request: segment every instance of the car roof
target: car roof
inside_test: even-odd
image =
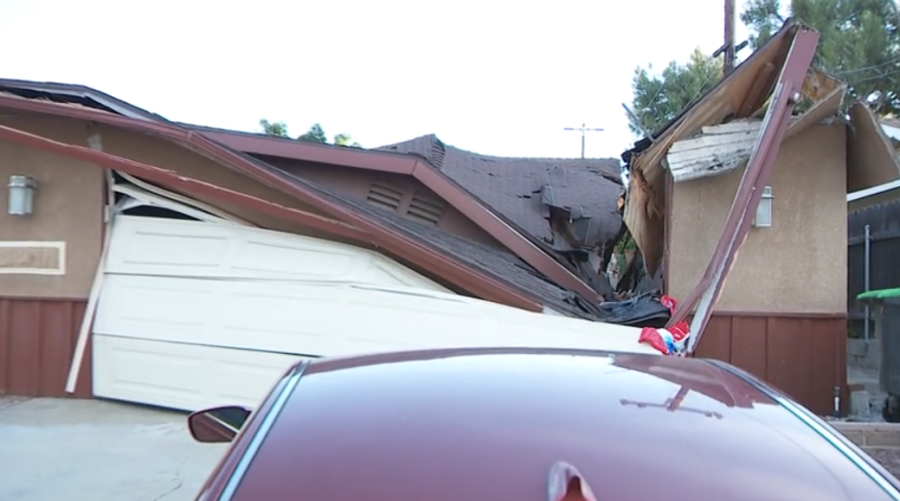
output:
[[[311,362],[274,422],[235,492],[235,501],[314,499],[325,500],[460,501],[547,501],[554,465],[569,465],[601,501],[654,499],[781,500],[809,499],[878,501],[892,499],[860,468],[759,384],[722,366],[698,359],[564,350],[506,349],[469,349],[398,353]]]

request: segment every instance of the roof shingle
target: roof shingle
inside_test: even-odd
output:
[[[470,152],[444,144],[432,134],[407,141],[381,147],[376,149],[421,156],[451,179],[473,194],[492,209],[538,240],[550,244],[554,241],[553,233],[547,220],[547,201],[581,214],[591,220],[586,243],[589,248],[598,248],[605,242],[615,238],[621,226],[621,217],[617,210],[617,200],[622,188],[620,165],[618,159],[566,159],[493,157]]]
[[[465,262],[473,268],[493,276],[513,287],[531,294],[545,305],[565,315],[599,321],[599,309],[596,305],[590,304],[577,293],[556,285],[545,278],[537,271],[512,253],[458,237],[433,226],[419,223],[393,213],[371,207],[364,203],[343,197],[318,184],[295,174],[289,173],[251,155],[231,149],[236,154],[278,175],[316,191],[321,195],[368,217],[388,224],[395,229],[449,256]]]

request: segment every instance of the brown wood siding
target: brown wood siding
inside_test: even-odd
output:
[[[775,314],[714,313],[697,350],[697,356],[725,361],[751,373],[784,392],[818,415],[831,415],[835,386],[840,386],[842,412],[846,412],[848,405],[846,362],[846,335],[847,323],[845,315]]]
[[[30,397],[67,397],[90,398],[92,394],[91,381],[90,344],[87,351],[74,396],[65,393],[65,386],[80,325],[86,309],[86,301],[81,299],[21,298],[0,298],[0,395],[8,395]]]

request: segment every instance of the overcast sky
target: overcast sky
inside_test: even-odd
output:
[[[0,0],[0,46],[5,47],[0,66],[1,77],[85,84],[173,120],[240,130],[258,130],[258,119],[283,120],[296,135],[318,120],[330,135],[344,131],[369,148],[433,132],[446,143],[479,153],[508,156],[574,157],[580,155],[580,134],[562,130],[584,124],[606,130],[588,134],[587,156],[618,156],[633,141],[621,103],[630,101],[634,66],[650,63],[660,68],[673,59],[684,61],[695,46],[710,54],[722,44],[723,0],[666,0],[519,2],[504,0],[405,1],[401,0],[255,0],[251,2],[200,0]],[[739,41],[747,34],[740,28]]]

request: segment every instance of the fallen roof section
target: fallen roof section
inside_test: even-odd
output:
[[[595,321],[599,320],[596,305],[589,302],[576,293],[552,283],[522,260],[510,252],[486,246],[451,234],[431,225],[424,224],[344,198],[329,192],[324,187],[317,187],[321,192],[333,198],[336,202],[345,204],[377,220],[381,220],[390,225],[397,231],[415,240],[459,261],[465,262],[471,267],[533,298],[554,311],[564,315]]]
[[[646,266],[650,274],[654,274],[662,261],[663,249],[664,216],[667,206],[665,195],[665,180],[666,172],[663,161],[670,147],[677,141],[690,137],[705,125],[720,124],[729,119],[739,119],[753,116],[763,107],[772,91],[798,27],[794,22],[789,20],[771,39],[708,92],[683,109],[679,115],[653,134],[653,139],[646,138],[636,143],[635,147],[622,155],[629,168],[629,186],[624,215],[624,220],[643,255]]]
[[[541,242],[550,244],[554,251],[574,250],[575,246],[586,249],[598,249],[618,236],[622,222],[617,210],[617,201],[623,189],[620,162],[616,159],[567,159],[496,157],[471,152],[443,143],[434,135],[428,135],[376,149],[418,155],[514,224]],[[573,244],[566,241],[554,230],[548,220],[552,209],[563,211],[578,229],[577,243]]]
[[[537,312],[543,311],[543,306],[527,293],[520,292],[403,234],[398,233],[383,221],[374,221],[352,209],[327,198],[313,188],[300,182],[287,180],[274,168],[218,145],[204,145],[205,139],[197,136],[189,143],[202,151],[207,147],[228,160],[218,161],[244,172],[251,171],[253,177],[271,185],[281,186],[283,190],[340,219],[334,220],[306,212],[282,206],[254,197],[182,176],[175,172],[81,146],[63,143],[5,126],[0,126],[0,138],[44,151],[85,161],[105,168],[117,170],[154,182],[173,190],[207,195],[212,198],[238,204],[257,211],[292,221],[333,234],[343,236],[364,244],[374,244],[462,289],[486,300]],[[110,119],[97,121],[116,125],[121,120],[134,129],[133,121],[116,115],[85,109],[75,117],[90,120],[97,118]],[[35,103],[42,105],[36,110],[29,106],[31,111],[45,110],[47,106],[52,107],[51,115],[71,116],[56,109],[68,111],[77,108],[46,103]],[[163,128],[164,137],[177,140],[186,140]],[[0,96],[0,107],[6,105],[5,97]]]
[[[699,342],[739,250],[745,241],[752,221],[751,215],[756,209],[775,163],[780,146],[787,134],[793,109],[801,100],[805,82],[816,51],[819,37],[817,32],[802,26],[797,26],[792,31],[788,52],[777,77],[776,84],[756,143],[751,152],[744,172],[725,222],[722,236],[715,250],[704,275],[685,300],[680,303],[668,325],[674,325],[684,320],[696,304],[697,310],[691,322],[687,352],[692,353]],[[817,114],[815,105],[806,113]],[[797,123],[804,123],[802,118]]]
[[[257,134],[189,125],[185,125],[205,137],[244,153],[282,158],[396,174],[405,174],[413,177],[449,203],[477,225],[495,238],[504,246],[551,280],[596,302],[602,299],[598,293],[577,275],[555,259],[493,211],[484,205],[461,185],[445,175],[423,158],[402,154],[318,144]]]

